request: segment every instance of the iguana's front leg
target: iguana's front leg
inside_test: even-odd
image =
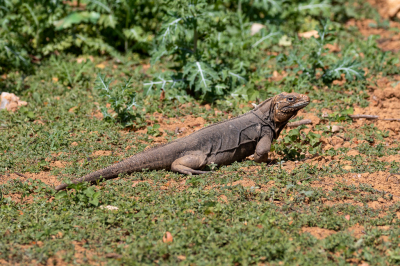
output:
[[[257,144],[256,149],[254,155],[254,161],[258,163],[265,162],[267,162],[268,158],[268,152],[270,152],[272,140],[271,136],[268,135],[270,134],[268,134],[261,138],[261,139]]]

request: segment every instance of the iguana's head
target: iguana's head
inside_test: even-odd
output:
[[[298,111],[308,105],[310,101],[309,97],[307,95],[295,93],[288,93],[284,92],[274,97],[273,102],[273,120],[278,124],[285,123],[290,119],[296,115]]]
[[[284,92],[272,98],[266,100],[259,105],[255,110],[258,110],[265,115],[274,122],[275,126],[276,138],[277,138],[290,119],[296,116],[297,112],[301,109],[308,105],[310,101],[309,97],[306,95],[295,93],[288,93]]]

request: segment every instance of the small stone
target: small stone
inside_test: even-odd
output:
[[[103,206],[100,206],[101,209],[114,210],[118,210],[119,208],[118,207],[109,205],[105,206],[101,205]]]
[[[260,29],[266,28],[266,26],[262,24],[258,23],[253,23],[251,27],[251,34],[252,36],[256,34],[260,31],[262,30]]]
[[[342,129],[344,128],[341,126],[334,125],[333,124],[332,129],[333,134],[334,132],[338,132]]]
[[[314,30],[310,31],[301,33],[298,33],[299,38],[300,37],[307,38],[316,37],[314,38],[319,38],[318,31]]]
[[[172,243],[173,241],[173,237],[171,233],[167,231],[164,235],[162,240],[163,240],[164,243]]]

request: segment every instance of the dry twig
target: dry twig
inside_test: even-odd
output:
[[[400,119],[394,118],[385,118],[387,119],[382,119],[380,120],[387,121],[400,121]]]
[[[16,172],[14,172],[15,174],[26,179],[28,179],[28,177],[20,173]]]
[[[398,118],[379,118],[379,116],[373,115],[366,115],[360,114],[358,115],[349,115],[350,118],[355,119],[365,118],[366,119],[377,119],[385,121],[400,121],[400,119]]]
[[[361,114],[357,115],[349,115],[350,118],[355,119],[363,118],[368,119],[379,119],[379,116],[371,115],[364,115]]]
[[[312,121],[308,119],[303,119],[305,120],[302,120],[290,123],[287,124],[288,127],[296,127],[301,125],[305,125],[312,124]]]

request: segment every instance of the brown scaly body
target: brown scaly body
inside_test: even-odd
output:
[[[243,159],[253,154],[255,162],[264,162],[268,159],[268,155],[273,139],[277,139],[281,131],[285,127],[289,120],[295,116],[299,110],[308,105],[309,101],[309,96],[294,93],[282,93],[274,97],[266,100],[249,112],[235,118],[206,127],[190,135],[137,154],[120,162],[101,170],[96,171],[73,181],[73,183],[88,182],[94,182],[98,180],[116,178],[121,173],[139,172],[143,169],[154,170],[166,169],[185,174],[202,174],[207,172],[201,170],[208,164],[226,165]],[[56,187],[56,191],[64,189],[69,185],[63,184]]]

